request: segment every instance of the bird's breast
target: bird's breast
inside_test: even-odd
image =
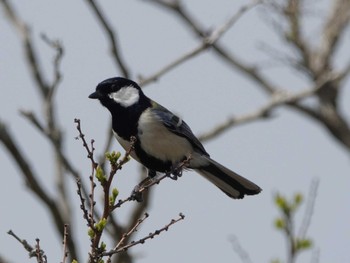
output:
[[[174,164],[180,161],[185,157],[193,153],[193,148],[189,141],[184,137],[179,136],[175,134],[167,129],[159,118],[149,109],[148,109],[142,113],[139,119],[138,126],[138,136],[140,145],[143,151],[154,158],[164,161],[170,162]]]
[[[119,143],[124,149],[125,151],[129,151],[129,150],[131,146],[131,145],[130,141],[126,140],[121,137],[114,131],[113,132],[115,137]],[[130,152],[131,157],[140,162],[140,161],[135,152],[133,151]]]

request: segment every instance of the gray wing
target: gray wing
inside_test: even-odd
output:
[[[164,126],[166,126],[168,130],[176,134],[177,135],[184,137],[191,143],[194,148],[199,150],[202,154],[209,156],[209,155],[206,151],[201,143],[198,139],[193,133],[188,125],[180,118],[162,106],[154,102],[153,103],[152,112],[163,122]]]

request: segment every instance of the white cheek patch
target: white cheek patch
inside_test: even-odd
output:
[[[112,99],[119,104],[124,107],[128,107],[135,104],[139,101],[139,90],[132,86],[128,86],[122,88],[116,92],[110,93],[108,96]]]

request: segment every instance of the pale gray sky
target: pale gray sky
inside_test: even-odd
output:
[[[273,194],[279,191],[289,196],[298,191],[306,194],[313,179],[318,178],[320,182],[314,215],[309,234],[320,253],[320,262],[350,262],[347,246],[350,242],[349,220],[350,216],[350,174],[349,155],[319,125],[288,109],[282,108],[275,111],[275,117],[267,121],[259,121],[230,130],[220,137],[204,145],[213,158],[255,182],[264,189],[260,195],[234,201],[196,174],[188,171],[178,182],[167,180],[156,187],[149,218],[138,233],[139,238],[164,225],[181,211],[186,215],[186,219],[158,237],[132,250],[139,257],[137,262],[241,262],[227,238],[234,233],[255,262],[268,262],[274,258],[285,259],[285,239],[272,225],[277,213],[273,203]],[[80,142],[75,140],[76,132],[73,118],[80,118],[86,135],[96,140],[96,148],[102,150],[110,114],[96,102],[87,98],[98,82],[118,74],[108,54],[106,39],[94,17],[83,1],[22,1],[14,0],[14,4],[20,15],[31,25],[43,66],[50,77],[52,52],[40,39],[40,33],[45,33],[51,38],[59,38],[66,49],[62,65],[63,80],[57,94],[60,125],[65,128],[66,152],[88,181],[90,166]],[[253,111],[265,103],[265,97],[252,83],[231,70],[208,51],[170,72],[144,90],[147,95],[183,117],[197,134],[205,131],[233,114],[238,115]],[[131,69],[133,77],[150,75],[166,64],[197,45],[196,40],[174,16],[143,1],[124,1],[104,1],[103,8],[111,23],[117,30],[124,58]],[[37,94],[23,58],[23,51],[17,35],[0,10],[0,81],[1,85],[0,118],[7,123],[41,178],[41,182],[50,190],[54,189],[50,146],[27,121],[19,115],[18,109],[29,109],[41,114]],[[18,171],[1,146],[0,159],[3,180],[0,186],[0,254],[14,262],[28,262],[27,254],[17,241],[5,234],[10,229],[32,242],[39,237],[51,263],[61,260],[61,240],[49,223],[51,219],[36,198],[26,188]],[[256,9],[246,14],[221,40],[243,59],[264,65],[276,84],[293,91],[308,87],[308,83],[298,75],[270,62],[266,55],[257,49],[259,41],[280,48],[280,44],[264,21],[262,12]],[[185,2],[191,12],[208,27],[215,28],[238,10],[246,1],[193,1]],[[117,177],[118,188],[125,197],[137,182],[137,166],[134,160]],[[76,205],[75,221],[81,243],[81,253],[88,251],[89,243],[76,194],[75,184],[72,179],[70,196]],[[350,105],[350,86],[348,81],[341,104],[349,119]],[[349,54],[343,45],[337,63],[344,63]],[[301,254],[297,262],[310,262],[311,252]],[[119,217],[125,218],[128,208],[120,210]],[[317,29],[310,30],[310,38],[317,36]],[[122,148],[116,143],[112,146],[118,151]],[[302,213],[297,218],[300,223]]]

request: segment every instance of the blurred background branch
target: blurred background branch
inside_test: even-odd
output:
[[[238,115],[230,112],[226,120],[218,120],[216,125],[202,132],[199,137],[203,141],[215,139],[239,125],[270,119],[275,116],[277,108],[285,107],[299,113],[307,120],[312,120],[328,132],[329,136],[340,144],[348,155],[350,151],[350,127],[348,115],[339,105],[350,71],[350,57],[344,57],[345,63],[340,66],[335,64],[335,57],[349,27],[350,13],[350,1],[340,0],[332,1],[322,21],[319,36],[311,40],[306,33],[306,4],[314,4],[304,0],[257,1],[246,4],[235,12],[229,11],[230,17],[216,27],[208,28],[187,6],[186,1],[174,0],[152,0],[138,1],[159,9],[167,15],[175,17],[181,26],[195,37],[196,45],[159,67],[151,74],[136,73],[131,61],[127,61],[126,51],[130,47],[121,45],[121,39],[125,36],[118,31],[124,24],[114,25],[105,6],[94,0],[83,1],[92,11],[94,22],[98,24],[102,33],[107,36],[106,40],[109,46],[109,55],[115,66],[115,75],[132,78],[138,75],[140,84],[145,86],[166,77],[168,73],[183,67],[190,61],[205,53],[213,55],[218,61],[222,62],[232,74],[237,72],[255,84],[256,92],[264,94],[265,103],[244,114]],[[44,204],[52,219],[52,224],[61,239],[64,235],[64,224],[70,225],[67,243],[70,260],[82,258],[78,250],[79,246],[72,209],[72,198],[69,187],[70,179],[82,179],[79,169],[69,156],[65,148],[67,141],[64,136],[67,125],[60,125],[58,116],[60,112],[56,104],[56,94],[63,81],[62,62],[66,57],[64,43],[51,37],[56,33],[51,31],[49,36],[41,33],[41,41],[51,48],[53,53],[52,71],[49,75],[42,65],[42,54],[35,41],[36,35],[32,33],[30,23],[25,22],[9,0],[0,0],[1,5],[8,20],[16,31],[23,50],[28,72],[33,80],[36,92],[39,96],[42,115],[30,110],[20,110],[21,114],[51,146],[51,150],[54,166],[51,171],[36,170],[30,156],[25,155],[19,138],[15,138],[2,114],[0,121],[0,140],[7,154],[12,158],[28,188]],[[292,55],[287,52],[277,52],[275,48],[266,44],[272,62],[278,60],[287,67],[301,74],[308,82],[308,88],[295,87],[287,82],[279,85],[268,75],[268,71],[256,62],[250,62],[222,39],[224,34],[235,26],[237,21],[246,15],[246,11],[258,5],[272,21],[273,32],[283,43],[285,50],[293,50]],[[307,236],[316,197],[318,182],[314,182],[311,186],[305,215],[298,233],[296,235],[293,217],[301,202],[300,197],[296,195],[292,201],[281,195],[276,196],[276,202],[282,213],[278,227],[289,242],[288,262],[295,262],[298,249],[310,248],[311,243]],[[149,208],[154,194],[150,190],[143,195],[144,200],[141,205],[132,206],[124,224],[114,213],[110,214],[107,232],[112,239],[121,238]],[[50,193],[40,181],[40,174],[55,173],[54,193]],[[128,250],[116,256],[115,263],[129,263],[137,261]],[[239,244],[237,239],[232,244],[243,262],[252,262],[248,255]],[[109,126],[102,154],[111,148],[113,135]],[[135,237],[133,232],[124,238],[124,243],[129,243]],[[89,189],[82,183],[83,196],[89,196]],[[140,168],[139,173],[140,178],[144,178],[147,174],[144,168]],[[101,154],[98,161],[101,165],[105,164],[105,156]],[[314,262],[318,262],[318,254],[314,254]],[[227,83],[228,88],[233,88],[234,83]],[[95,211],[95,217],[100,218],[99,212]],[[306,103],[312,99],[315,103]],[[279,17],[275,22],[274,17]]]

